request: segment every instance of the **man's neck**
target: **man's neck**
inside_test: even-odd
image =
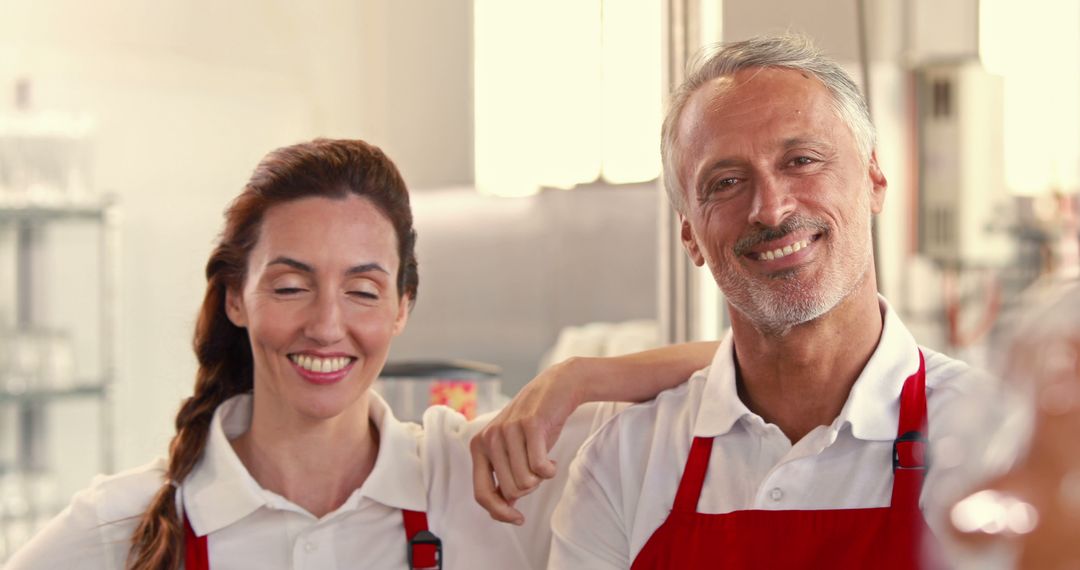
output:
[[[735,361],[739,396],[750,410],[781,429],[793,444],[820,425],[828,425],[840,414],[851,388],[875,350],[881,335],[883,322],[873,277],[827,313],[812,321],[799,325],[780,335],[765,334],[735,310],[731,309],[735,349]]]

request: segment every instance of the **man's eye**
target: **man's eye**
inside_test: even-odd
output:
[[[710,194],[723,191],[729,189],[739,183],[740,179],[733,177],[728,177],[726,178],[722,178],[715,181],[710,185],[709,190]]]
[[[292,295],[300,293],[305,290],[301,288],[291,287],[284,287],[282,288],[275,288],[274,293],[278,295]]]
[[[348,295],[359,298],[373,300],[378,300],[378,295],[374,293],[367,291],[349,291]]]
[[[800,166],[808,165],[817,161],[809,157],[804,156],[800,156],[793,159],[791,162],[793,165]]]

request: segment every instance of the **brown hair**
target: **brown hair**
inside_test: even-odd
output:
[[[199,363],[193,395],[184,401],[176,418],[176,434],[171,441],[165,481],[141,519],[133,535],[128,564],[129,569],[179,569],[184,557],[184,524],[176,508],[176,485],[184,480],[201,458],[215,409],[230,397],[253,389],[253,365],[247,331],[231,323],[225,312],[226,291],[243,285],[248,257],[257,240],[261,221],[269,207],[313,195],[342,200],[351,194],[367,198],[385,214],[396,231],[400,263],[396,281],[399,293],[409,296],[411,306],[415,301],[419,283],[415,253],[416,238],[406,185],[395,166],[381,150],[360,140],[316,140],[271,151],[257,166],[245,188],[225,212],[225,228],[206,265],[207,290],[196,323],[193,346]]]

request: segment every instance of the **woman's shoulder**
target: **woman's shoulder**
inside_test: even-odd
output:
[[[98,568],[123,566],[132,533],[140,517],[164,482],[165,459],[158,459],[145,465],[111,475],[98,475],[89,487],[75,494],[71,503],[49,523],[9,561],[9,568]]]
[[[94,508],[103,522],[128,518],[138,515],[145,511],[154,496],[165,482],[166,458],[160,457],[146,464],[110,475],[99,475],[92,481],[90,486],[76,495],[73,506],[78,502],[84,502],[85,506]]]

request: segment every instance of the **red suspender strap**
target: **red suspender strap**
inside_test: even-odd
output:
[[[674,502],[673,511],[696,512],[700,494],[707,471],[713,445],[713,438],[695,437],[693,442]]]
[[[441,568],[441,541],[428,530],[426,514],[422,512],[402,510],[408,545],[408,558],[409,568]],[[184,515],[185,543],[185,551],[184,564],[186,570],[209,570],[207,542],[207,536],[196,536],[188,519]]]
[[[402,510],[407,542],[407,554],[410,568],[441,568],[441,540],[428,530],[428,522],[424,512],[406,510]]]
[[[185,549],[184,566],[186,570],[209,570],[207,543],[207,536],[196,536],[186,516],[184,517],[185,535]]]
[[[909,506],[917,509],[922,483],[928,466],[927,449],[927,413],[925,379],[925,360],[920,349],[918,371],[906,380],[901,395],[898,428],[898,436],[894,443],[893,459],[894,475],[892,506]]]

